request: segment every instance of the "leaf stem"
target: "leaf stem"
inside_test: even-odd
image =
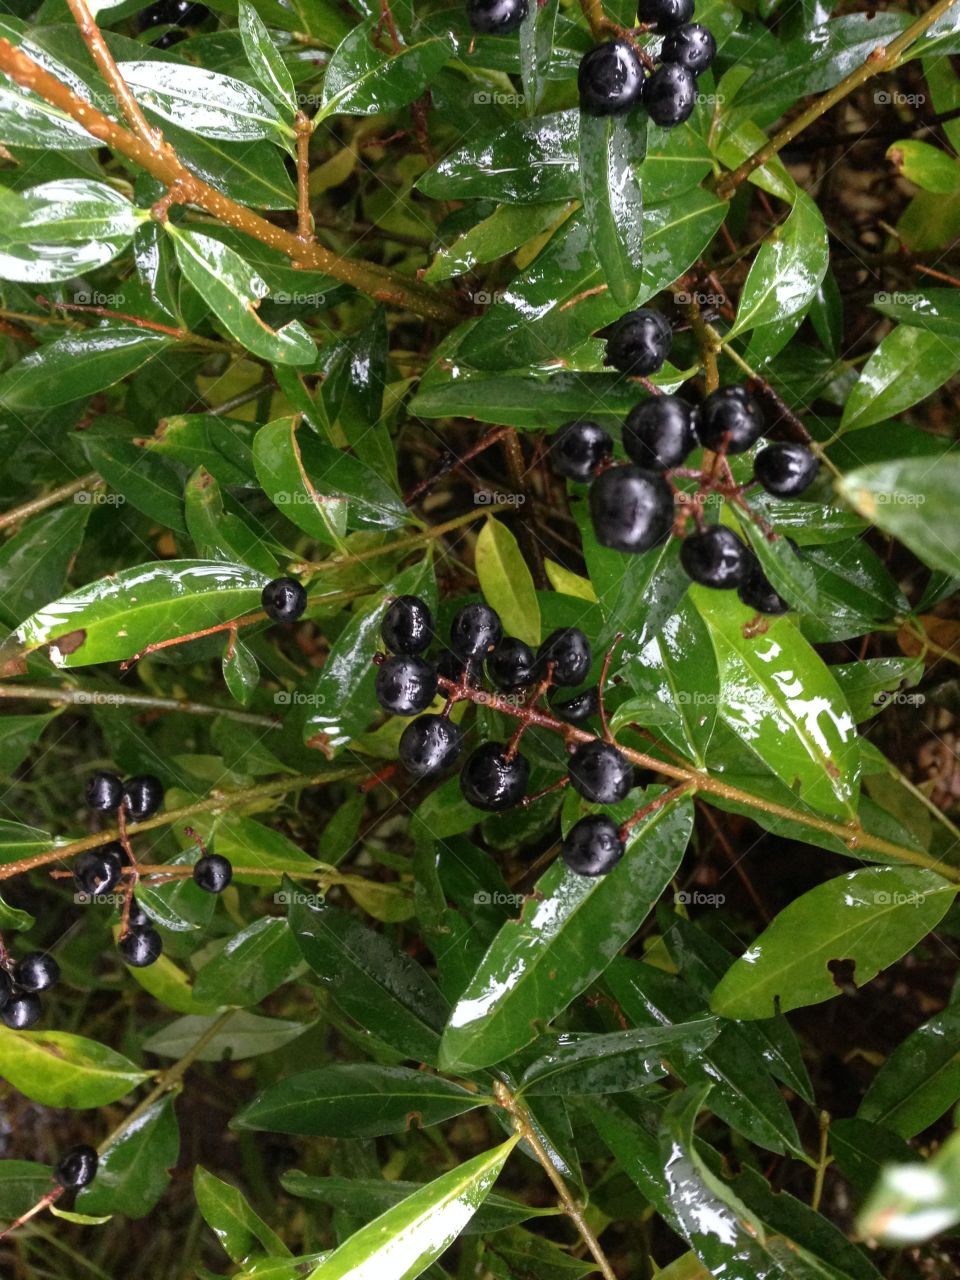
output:
[[[740,184],[766,163],[818,119],[857,88],[878,73],[893,69],[905,51],[945,13],[955,4],[958,0],[938,0],[934,5],[888,45],[875,48],[864,62],[830,90],[815,100],[807,109],[786,125],[772,138],[734,170],[723,177],[716,186],[716,195],[722,199],[729,199]]]
[[[298,234],[304,245],[310,245],[313,241],[313,227],[310,206],[309,177],[309,149],[312,132],[312,123],[303,111],[298,111],[295,120],[297,168],[298,218]]]

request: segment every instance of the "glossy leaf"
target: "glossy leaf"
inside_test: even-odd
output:
[[[382,54],[371,39],[375,20],[371,18],[357,26],[338,46],[328,64],[324,80],[321,107],[316,119],[321,120],[334,112],[350,115],[370,115],[394,111],[419,97],[433,76],[453,53],[448,36],[434,36],[406,46],[391,55]]]
[[[268,31],[253,5],[247,0],[241,0],[239,8],[239,27],[246,56],[257,79],[268,96],[282,109],[295,113],[298,108],[297,95],[291,74],[272,41]]]
[[[821,1002],[839,996],[848,982],[860,988],[913,947],[938,923],[949,907],[958,888],[928,870],[916,868],[870,867],[829,880],[795,899],[774,920],[724,976],[714,992],[710,1007],[722,1017],[752,1019]]]
[[[929,1127],[960,1099],[960,1008],[950,1005],[911,1033],[895,1047],[871,1083],[858,1110],[858,1118],[879,1124],[905,1138],[910,1138]]]
[[[302,962],[300,951],[284,918],[263,917],[230,937],[219,952],[199,972],[194,988],[196,999],[220,1005],[246,1006],[256,1004],[295,974]]]
[[[117,324],[68,334],[30,353],[0,376],[0,405],[22,412],[83,399],[127,377],[170,346],[172,339],[166,335],[135,327]]]
[[[104,183],[79,178],[50,182],[31,188],[15,199],[11,208],[0,202],[0,278],[35,283],[67,280],[104,265],[119,254],[131,240],[139,220],[137,212],[127,199]]]
[[[786,221],[762,245],[752,265],[742,292],[736,320],[727,337],[795,315],[815,298],[827,269],[829,256],[826,227],[814,201],[802,191],[798,191],[794,207]]]
[[[840,483],[841,491],[858,511],[904,543],[929,565],[955,575],[960,573],[960,558],[951,517],[960,488],[960,458],[950,455],[940,459],[907,459],[864,467],[845,476]]]
[[[27,1097],[46,1106],[85,1108],[104,1106],[121,1098],[150,1077],[150,1073],[140,1070],[131,1061],[104,1045],[72,1033],[53,1031],[14,1032],[0,1027],[0,1076]]]
[[[580,112],[579,162],[583,207],[602,270],[614,302],[628,307],[640,290],[643,255],[643,187],[641,175],[646,144],[646,120],[639,122],[632,116],[596,116]]]
[[[187,64],[153,61],[124,61],[119,64],[120,72],[140,103],[164,119],[202,136],[230,141],[253,141],[264,138],[285,143],[292,134],[292,128],[285,124],[272,104],[256,89],[233,77]]]
[[[217,1236],[220,1244],[233,1262],[242,1263],[258,1245],[269,1252],[282,1256],[291,1256],[290,1251],[272,1229],[255,1213],[239,1190],[213,1175],[201,1165],[197,1165],[194,1171],[193,1185],[198,1207],[204,1219]]]
[[[479,534],[475,553],[477,573],[484,598],[500,615],[506,634],[517,637],[535,648],[540,643],[541,635],[539,606],[532,576],[514,534],[499,520],[491,517],[484,524]]]
[[[164,1193],[170,1181],[170,1174],[177,1162],[180,1142],[173,1097],[168,1095],[159,1099],[138,1116],[100,1156],[95,1181],[78,1195],[76,1203],[78,1210],[89,1215],[121,1213],[128,1218],[137,1219],[146,1216]]]
[[[960,351],[955,343],[946,340],[938,333],[908,325],[899,325],[886,336],[871,355],[847,399],[840,425],[841,430],[860,429],[900,413],[928,395],[960,369]]]

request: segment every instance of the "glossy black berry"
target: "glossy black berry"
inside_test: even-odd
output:
[[[36,1024],[42,1014],[42,1005],[38,996],[32,993],[19,993],[11,996],[0,1010],[0,1019],[7,1028],[15,1030],[27,1030]]]
[[[210,854],[200,857],[194,866],[193,873],[194,882],[204,891],[214,894],[218,894],[224,891],[232,880],[233,870],[231,862],[225,857],[215,854]]]
[[[533,684],[536,678],[536,656],[532,648],[523,641],[514,637],[505,637],[490,654],[486,661],[486,671],[493,685],[504,692],[528,687]]]
[[[751,448],[763,433],[765,424],[760,407],[743,386],[730,386],[719,389],[708,396],[702,404],[696,430],[702,444],[712,450],[719,450],[726,442],[726,452],[733,454],[743,452]]]
[[[481,34],[500,35],[515,31],[521,24],[528,12],[528,0],[467,0],[467,18],[473,30]]]
[[[179,28],[174,28],[165,32],[155,40],[150,42],[151,46],[158,49],[163,50],[169,49],[187,38],[187,33],[183,30]]]
[[[754,476],[767,492],[779,497],[792,497],[801,494],[812,483],[819,469],[819,460],[804,444],[783,442],[769,445],[759,452],[754,461]]]
[[[291,623],[299,619],[304,612],[307,604],[307,593],[300,582],[290,576],[269,581],[263,589],[261,595],[261,604],[268,617],[277,622]]]
[[[601,815],[591,815],[580,820],[571,828],[562,844],[562,857],[568,868],[579,875],[588,876],[604,875],[612,869],[623,855],[625,846],[620,837],[617,825],[610,819]]]
[[[455,616],[451,626],[451,648],[459,657],[466,659],[484,656],[500,642],[503,632],[499,617],[493,609],[483,603],[472,603],[461,608]]]
[[[431,663],[418,656],[399,654],[386,659],[377,670],[375,689],[378,704],[386,711],[394,715],[407,716],[417,715],[428,708],[437,693],[437,671]]]
[[[381,636],[386,649],[391,653],[412,655],[422,653],[432,641],[434,633],[433,617],[428,605],[420,598],[410,595],[403,595],[393,600],[384,615],[381,625]]]
[[[596,423],[589,421],[573,421],[562,426],[553,437],[550,443],[549,459],[553,471],[560,476],[583,483],[589,482],[599,464],[612,455],[612,440],[606,431]]]
[[[441,773],[453,765],[459,755],[462,744],[462,731],[452,721],[439,715],[428,714],[415,719],[405,728],[399,743],[399,758],[404,767],[416,777],[429,777]]]
[[[670,534],[674,517],[673,493],[663,477],[631,465],[611,467],[593,482],[589,494],[590,512],[595,535],[602,545],[624,552],[642,552],[662,542]]]
[[[210,10],[205,6],[192,0],[158,0],[142,12],[139,19],[139,24],[141,31],[160,24],[199,25],[210,16]]]
[[[660,57],[663,63],[680,65],[696,77],[711,65],[716,53],[716,42],[711,32],[705,27],[697,23],[686,23],[668,32],[661,46]]]
[[[695,0],[639,0],[637,15],[638,23],[657,27],[661,31],[667,31],[690,21],[694,12]]]
[[[698,443],[695,429],[696,409],[682,398],[674,395],[661,395],[642,402],[632,409],[625,422],[623,430],[623,442],[626,452],[637,465],[655,471],[665,471],[680,467]]]
[[[89,777],[85,786],[85,797],[87,805],[92,809],[103,812],[112,812],[118,810],[123,794],[123,784],[120,776],[108,771],[98,771]]]
[[[684,67],[674,64],[664,64],[657,68],[647,80],[644,90],[644,103],[651,120],[661,127],[672,128],[686,121],[692,113],[696,104],[697,92],[696,80],[693,74]]]
[[[467,684],[475,686],[480,683],[478,674],[479,660],[475,659],[466,660],[458,656],[450,649],[444,648],[434,661],[438,676],[457,683],[464,679]]]
[[[628,375],[635,376],[648,376],[658,371],[670,353],[672,342],[672,329],[665,317],[652,308],[639,308],[624,315],[610,328],[607,339],[605,363]]]
[[[51,988],[60,980],[60,970],[58,964],[49,954],[36,952],[26,956],[15,965],[13,972],[13,982],[23,991],[35,993]]]
[[[566,700],[553,702],[551,708],[555,716],[567,723],[578,725],[584,723],[593,715],[597,713],[599,706],[598,692],[595,686]]]
[[[779,594],[766,577],[758,561],[755,557],[751,562],[744,582],[738,589],[738,596],[742,603],[760,613],[767,615],[779,615],[789,611],[790,606]]]
[[[123,800],[126,813],[129,819],[135,822],[143,821],[153,815],[161,806],[164,794],[164,789],[160,779],[153,775],[147,774],[134,777],[125,781]]]
[[[122,866],[119,856],[109,848],[98,850],[92,850],[80,855],[74,867],[74,879],[79,892],[88,897],[94,897],[111,892],[119,882]]]
[[[643,94],[644,80],[643,66],[634,47],[623,40],[614,40],[594,46],[581,60],[578,73],[578,83],[581,110],[593,116],[620,115],[639,104]]]
[[[553,663],[552,682],[555,686],[572,687],[581,684],[588,677],[592,664],[592,651],[586,635],[577,628],[568,627],[555,630],[542,642],[537,652],[538,673],[545,678],[548,672],[549,663]]]
[[[682,566],[692,580],[704,586],[722,589],[738,588],[745,582],[750,567],[751,553],[736,533],[724,526],[718,524],[710,526],[701,533],[691,534],[683,540],[680,555]]]
[[[508,759],[501,744],[487,741],[472,753],[460,774],[460,787],[464,798],[475,807],[492,812],[500,811],[516,805],[526,793],[530,771],[528,761],[518,752]]]
[[[123,961],[130,967],[148,967],[158,960],[163,951],[162,940],[158,932],[149,924],[130,929],[118,942],[118,950]]]
[[[98,1152],[92,1147],[86,1144],[73,1147],[63,1155],[55,1168],[54,1175],[60,1186],[67,1190],[78,1190],[90,1184],[96,1175],[99,1161]]]
[[[610,804],[620,801],[629,793],[633,780],[633,767],[629,760],[612,744],[598,740],[593,740],[578,747],[570,757],[569,770],[571,785],[582,796],[593,803]]]

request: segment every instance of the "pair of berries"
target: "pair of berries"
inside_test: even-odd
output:
[[[36,1024],[42,1014],[42,1004],[38,993],[52,988],[60,979],[60,970],[55,960],[46,953],[33,952],[11,966],[0,968],[0,1019],[6,1027],[15,1030],[26,1030]]]
[[[119,776],[109,771],[98,771],[88,778],[85,788],[85,798],[89,807],[99,812],[116,812],[122,805],[126,817],[133,822],[145,821],[159,809],[163,801],[164,789],[160,779],[150,774],[139,775],[124,782]]]

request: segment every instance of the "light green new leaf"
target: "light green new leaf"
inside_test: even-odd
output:
[[[900,540],[928,565],[954,575],[960,575],[960,551],[958,547],[956,518],[960,499],[960,454],[950,453],[934,458],[909,458],[866,466],[844,476],[838,483],[839,492],[865,517]]]
[[[500,1146],[473,1158],[438,1178],[356,1232],[309,1274],[308,1280],[397,1280],[414,1280],[449,1247],[464,1229],[491,1189],[519,1137],[513,1136]]]
[[[565,200],[533,205],[517,205],[502,204],[488,217],[475,224],[448,245],[440,248],[423,278],[429,282],[438,282],[471,270],[474,266],[493,261],[513,251],[556,222],[568,204]]]
[[[298,108],[297,94],[291,74],[276,48],[264,23],[249,0],[241,0],[238,16],[238,23],[245,54],[256,77],[270,98],[282,108],[294,114]]]
[[[714,991],[710,1006],[719,1016],[737,1019],[756,1019],[829,1000],[841,994],[848,981],[860,987],[911,949],[946,915],[958,888],[924,868],[867,867],[827,881],[799,897],[786,907],[728,970]]]
[[[178,262],[186,278],[207,303],[213,314],[232,336],[255,355],[280,364],[310,364],[316,359],[316,348],[310,335],[298,320],[291,321],[277,330],[271,329],[257,314],[258,304],[269,292],[268,285],[237,252],[214,238],[178,228],[168,222],[165,227],[174,237]]]
[[[960,163],[941,149],[918,139],[902,139],[894,143],[888,148],[887,157],[900,171],[903,177],[914,183],[923,190],[943,195],[951,195],[960,191]]]
[[[762,245],[752,265],[742,292],[736,320],[728,338],[750,329],[780,321],[801,311],[816,297],[829,263],[829,249],[826,228],[818,207],[806,193],[798,189],[793,209],[785,223],[778,227]]]
[[[84,1109],[104,1106],[119,1099],[150,1077],[150,1073],[139,1069],[128,1059],[98,1042],[67,1032],[45,1031],[16,1032],[0,1026],[0,1077],[29,1098],[46,1106]]]
[[[24,411],[37,410],[83,399],[120,381],[141,367],[171,344],[172,339],[167,335],[132,326],[118,324],[68,334],[31,352],[0,375],[0,403],[8,408]]]
[[[499,520],[490,517],[485,523],[478,537],[475,553],[476,569],[483,595],[488,603],[500,614],[506,633],[516,637],[535,647],[540,644],[541,633],[539,604],[532,576],[513,533]]]

